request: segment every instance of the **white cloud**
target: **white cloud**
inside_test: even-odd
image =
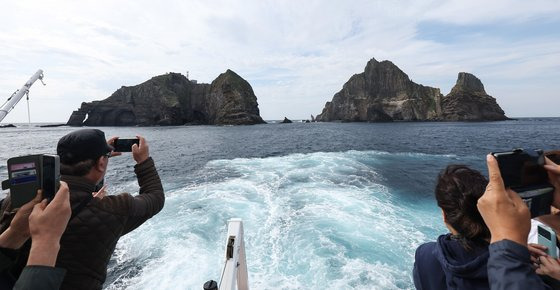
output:
[[[191,78],[204,82],[210,82],[229,67],[251,83],[258,98],[262,116],[266,119],[307,118],[318,113],[352,74],[362,72],[367,61],[372,57],[392,60],[416,82],[442,88],[443,94],[450,90],[459,71],[473,72],[482,79],[491,95],[495,96],[509,115],[559,116],[554,109],[560,102],[556,94],[559,90],[556,80],[560,75],[560,35],[555,33],[525,40],[523,34],[506,40],[483,30],[455,41],[423,39],[422,24],[426,22],[441,26],[498,25],[522,25],[540,18],[552,19],[553,26],[560,24],[560,1],[422,1],[287,1],[13,1],[4,3],[0,18],[0,97],[6,98],[19,87],[40,67],[45,71],[46,87],[34,86],[31,91],[32,121],[64,122],[83,101],[104,99],[121,86],[138,84],[156,75],[171,71],[184,73],[189,70]],[[27,120],[26,108],[21,103],[3,122],[23,122]],[[541,108],[527,105],[536,101],[558,104]],[[540,91],[529,99],[523,97],[536,89]],[[528,83],[538,79],[540,85],[536,87]],[[525,79],[528,86],[519,86]],[[518,89],[510,89],[513,82]]]

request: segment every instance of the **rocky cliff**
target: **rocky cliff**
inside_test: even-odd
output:
[[[487,94],[481,81],[475,76],[469,73],[460,72],[456,84],[448,95],[443,98],[441,103],[442,107],[442,119],[452,121],[487,121],[508,120],[504,112],[497,103],[495,99]]]
[[[341,91],[335,94],[331,102],[327,102],[321,114],[316,117],[316,121],[365,121],[369,122],[402,120],[407,121],[467,120],[503,120],[507,118],[494,99],[485,93],[481,82],[471,74],[461,73],[456,86],[449,95],[443,96],[438,88],[429,87],[414,83],[406,74],[390,61],[379,62],[372,58],[366,66],[364,72],[353,76],[344,85]]]
[[[155,77],[141,84],[130,87],[122,87],[105,100],[86,103],[84,102],[78,110],[73,112],[67,124],[73,126],[131,126],[202,124],[236,125],[265,123],[259,115],[257,99],[250,84],[230,69],[221,74],[210,84],[198,84],[177,73],[170,73]]]

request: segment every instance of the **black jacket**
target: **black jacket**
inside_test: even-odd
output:
[[[106,277],[107,266],[111,256],[120,237],[135,229],[162,209],[164,205],[165,198],[161,182],[152,159],[152,158],[134,166],[140,188],[139,195],[133,196],[127,193],[107,196],[102,199],[91,199],[91,195],[94,190],[94,184],[89,183],[85,178],[64,175],[60,178],[68,184],[70,191],[70,200],[73,211],[84,201],[90,199],[89,203],[69,222],[60,242],[61,247],[58,256],[56,266],[67,270],[61,289],[101,289]]]
[[[452,238],[451,234],[439,236],[437,242],[432,242],[421,245],[416,251],[413,275],[415,285],[417,289],[490,289],[486,265],[488,260],[489,255],[487,246],[479,246],[467,251],[457,239]]]
[[[509,240],[503,240],[498,242],[492,243],[489,247],[488,273],[490,285],[492,290],[524,290],[529,289],[533,290],[546,289],[550,289],[535,272],[531,267],[529,251],[526,246],[521,245]]]
[[[66,271],[63,269],[45,266],[26,266],[22,272],[13,289],[16,290],[58,290],[62,282]]]

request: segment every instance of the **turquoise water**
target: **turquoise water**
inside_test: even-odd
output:
[[[225,221],[233,217],[243,218],[250,284],[255,289],[369,289],[376,288],[391,289],[412,287],[411,272],[414,250],[421,243],[437,235],[443,228],[432,200],[425,198],[430,192],[421,193],[402,191],[398,187],[387,185],[387,178],[379,170],[389,163],[407,161],[413,168],[428,163],[445,163],[451,156],[415,154],[391,154],[373,151],[348,151],[350,152],[295,154],[279,157],[211,161],[198,173],[205,181],[199,184],[168,192],[166,209],[145,226],[122,239],[117,250],[117,264],[141,264],[142,272],[137,276],[134,268],[121,269],[119,274],[132,277],[118,279],[110,288],[119,289],[125,284],[135,289],[199,289],[205,279],[219,279],[225,241]]]
[[[227,219],[239,217],[243,219],[250,287],[256,289],[413,289],[411,273],[416,247],[446,232],[432,193],[437,173],[449,163],[466,164],[485,172],[485,153],[519,147],[553,149],[560,147],[560,118],[549,118],[487,123],[420,123],[278,124],[232,127],[200,126],[191,127],[101,128],[110,136],[130,137],[139,134],[147,138],[166,192],[166,205],[160,213],[136,230],[121,238],[109,266],[105,289],[201,289],[206,280],[219,280],[223,263]],[[75,128],[24,128],[0,130],[3,141],[0,145],[0,178],[6,179],[6,160],[13,156],[35,153],[54,153],[58,139]],[[106,181],[110,195],[125,192],[137,193],[138,187],[133,174],[132,156],[126,155],[110,159]]]

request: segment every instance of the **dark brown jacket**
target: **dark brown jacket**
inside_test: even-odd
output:
[[[142,163],[135,166],[135,170],[140,188],[139,195],[133,196],[127,193],[106,196],[102,199],[92,199],[70,221],[61,239],[61,246],[56,266],[67,270],[61,289],[101,289],[106,277],[108,263],[118,241],[120,237],[135,229],[158,212],[163,208],[165,199],[161,181],[155,168],[153,160],[150,158]],[[90,199],[95,186],[82,177],[62,175],[61,179],[69,184],[71,204],[74,211],[84,199]]]

